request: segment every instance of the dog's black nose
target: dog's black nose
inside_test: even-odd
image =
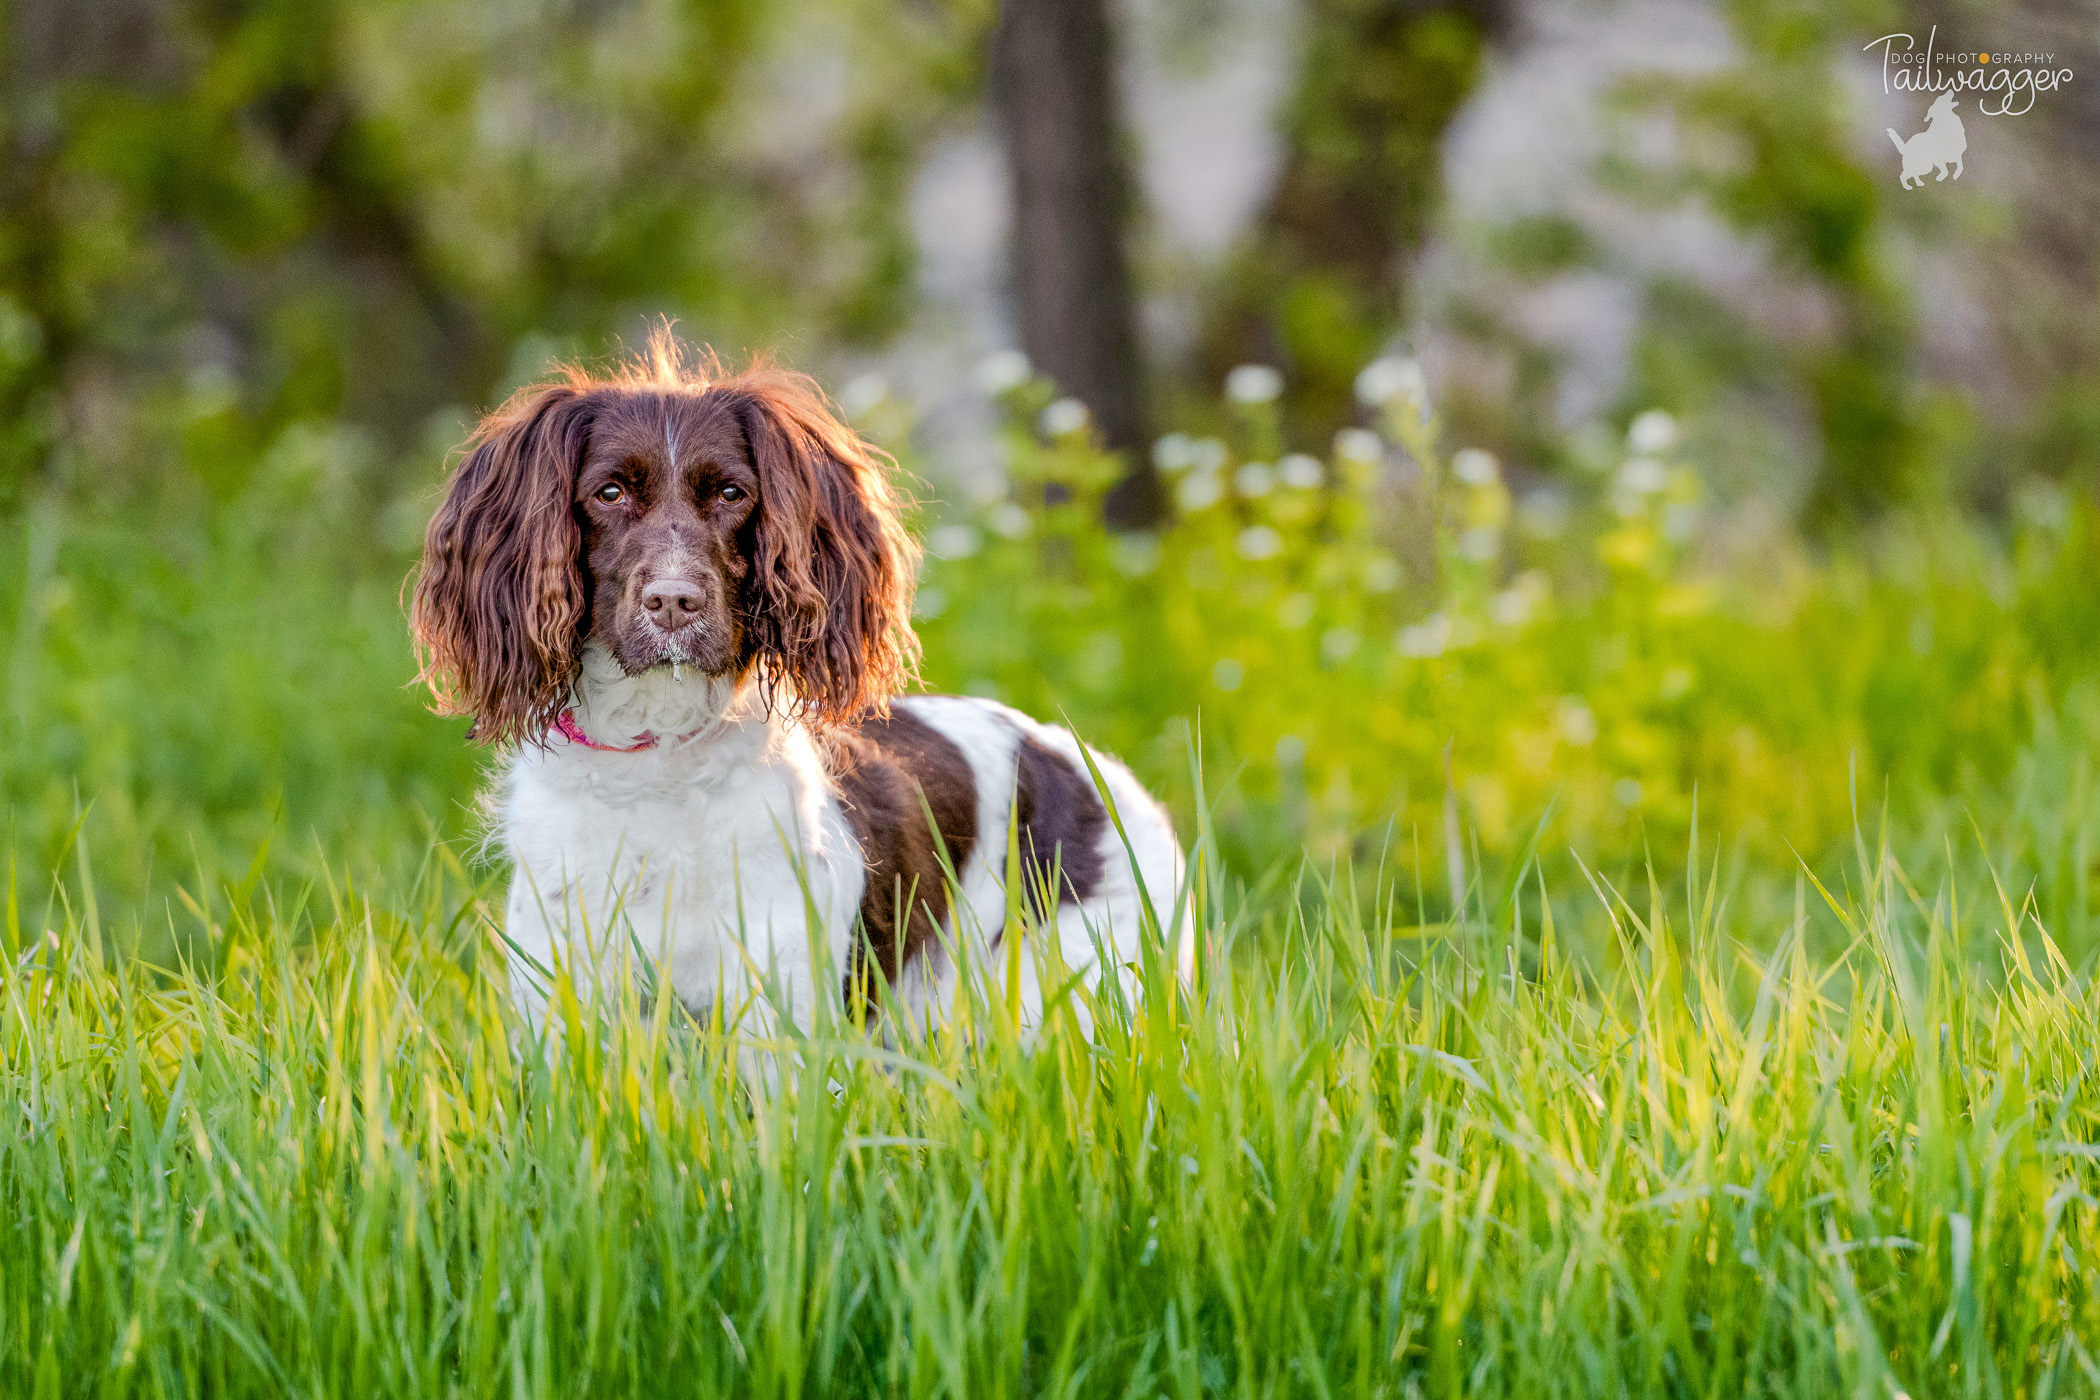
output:
[[[641,601],[653,623],[666,632],[678,631],[698,618],[702,604],[702,594],[698,585],[687,579],[667,578],[652,581],[642,590]]]

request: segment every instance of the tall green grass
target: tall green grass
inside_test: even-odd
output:
[[[0,989],[0,1393],[28,1396],[1145,1395],[2074,1395],[2100,1392],[2092,1339],[2100,1334],[2100,1090],[2091,1073],[2100,992],[2021,906],[1994,887],[1918,889],[1886,852],[1860,851],[1847,895],[1805,881],[1779,927],[1751,927],[1705,873],[1674,888],[1589,886],[1622,951],[1607,967],[1569,954],[1533,867],[1462,922],[1427,925],[1356,880],[1256,926],[1203,848],[1202,961],[1192,986],[1150,975],[1134,1002],[1103,1001],[1090,1043],[1061,1008],[1027,1049],[989,978],[947,1028],[886,1043],[835,1026],[773,1051],[774,1090],[750,1094],[733,1040],[624,993],[548,1055],[509,1017],[485,907],[462,870],[437,863],[391,899],[322,884],[295,908],[249,893],[201,916],[195,964],[162,973],[102,958],[78,917],[44,933],[11,905]],[[1987,975],[1956,952],[1995,939],[2002,965]],[[1806,954],[1816,929],[1845,945],[1831,961]]]
[[[936,546],[920,590],[929,686],[996,694],[1126,756],[1190,830],[1197,811],[1183,756],[1199,731],[1213,777],[1220,858],[1254,890],[1281,892],[1298,859],[1376,861],[1438,918],[1454,905],[1444,811],[1455,808],[1468,870],[1507,879],[1536,832],[1569,935],[1590,956],[1611,955],[1568,852],[1622,879],[1673,868],[1698,815],[1728,841],[1738,899],[1766,923],[1783,918],[1798,860],[1837,880],[1854,825],[1890,816],[1890,841],[1920,877],[1979,879],[1982,852],[2041,909],[2074,959],[2100,945],[2092,876],[2100,829],[2092,777],[2100,749],[2100,512],[2071,494],[2035,485],[2004,523],[1909,517],[1818,559],[1700,504],[1696,467],[1674,454],[1657,490],[1622,489],[1631,443],[1599,448],[1594,473],[1563,489],[1557,533],[1524,526],[1537,503],[1483,458],[1444,464],[1419,405],[1392,407],[1328,457],[1278,463],[1273,412],[1255,403],[1209,438],[1174,437],[1169,467],[1185,516],[1159,537],[1109,537],[1091,505],[1111,467],[1076,435],[1045,442],[1016,415],[1007,495],[979,510],[934,501],[921,523]],[[0,780],[24,900],[94,901],[113,948],[175,956],[181,899],[249,875],[287,891],[324,869],[399,890],[438,841],[469,841],[487,760],[417,690],[399,592],[437,482],[438,450],[416,471],[386,465],[345,430],[303,423],[226,481],[171,474],[137,494],[54,490],[0,527],[0,651],[7,659]],[[906,435],[889,405],[865,425],[889,441]],[[80,883],[75,838],[94,852],[92,886]]]
[[[1089,506],[1106,466],[1082,441],[1014,431],[1010,495],[975,512],[937,503],[921,620],[932,685],[1000,694],[1124,753],[1199,841],[1205,958],[1191,988],[1153,977],[1134,1004],[1095,1006],[1090,1041],[1062,1014],[1025,1049],[990,980],[949,1027],[887,1041],[829,1025],[801,1044],[756,1049],[624,990],[543,1055],[507,1009],[492,897],[505,872],[468,861],[484,761],[417,694],[397,596],[435,473],[394,475],[326,424],[296,427],[226,481],[171,477],[132,499],[85,489],[36,498],[0,532],[0,781],[10,820],[0,1019],[0,1395],[1248,1394],[2093,1394],[2100,1104],[2093,1084],[2100,869],[2100,512],[2038,487],[2000,524],[1910,518],[1818,559],[1700,511],[1694,463],[1638,470],[1610,444],[1548,532],[1490,462],[1443,463],[1420,403],[1285,473],[1261,404],[1166,453],[1185,519],[1155,540],[1106,537]],[[770,1093],[748,1091],[751,1055],[771,1056]]]
[[[295,883],[323,869],[411,878],[436,839],[468,834],[484,757],[463,741],[462,726],[432,717],[411,682],[415,669],[398,595],[413,555],[373,521],[357,461],[343,444],[315,430],[288,435],[246,485],[223,496],[175,478],[144,499],[117,501],[58,491],[0,527],[0,653],[8,667],[0,712],[0,789],[23,898],[38,908],[49,894],[98,901],[115,949],[140,946],[164,960],[175,893],[239,881],[261,851],[266,876]],[[95,851],[92,886],[78,882],[75,837]],[[420,488],[403,496],[411,524],[420,523]]]

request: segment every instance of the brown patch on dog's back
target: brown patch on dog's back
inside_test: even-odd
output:
[[[831,772],[845,814],[866,855],[867,879],[861,907],[862,934],[846,974],[848,1005],[864,1005],[863,970],[870,964],[891,983],[935,934],[949,907],[948,870],[960,876],[977,840],[977,790],[969,760],[953,742],[902,707],[893,707],[885,718],[868,720],[835,736],[831,745]]]
[[[1016,756],[1015,808],[1025,898],[1039,920],[1050,918],[1055,909],[1044,904],[1054,869],[1059,881],[1057,904],[1082,902],[1091,897],[1099,887],[1106,865],[1099,847],[1108,816],[1088,774],[1032,737],[1023,737]]]

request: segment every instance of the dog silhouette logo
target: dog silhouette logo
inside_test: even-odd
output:
[[[1901,156],[1901,183],[1905,189],[1921,186],[1928,172],[1936,172],[1936,180],[1943,182],[1949,178],[1950,168],[1953,178],[1960,179],[1967,142],[1965,128],[1954,110],[1957,105],[1951,92],[1943,92],[1928,109],[1926,129],[1906,141],[1892,129],[1887,130]]]

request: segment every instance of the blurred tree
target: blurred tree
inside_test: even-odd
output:
[[[341,416],[399,442],[422,432],[432,411],[479,404],[565,346],[592,346],[664,312],[732,351],[816,330],[825,343],[880,340],[901,323],[912,265],[900,198],[916,141],[954,87],[955,14],[849,0],[792,10],[769,0],[619,0],[608,4],[434,0],[375,5],[336,0],[18,0],[6,14],[0,120],[0,498],[69,450],[146,462],[177,441],[205,479],[232,490],[261,446],[294,419]],[[794,57],[779,58],[778,32],[792,19]]]
[[[1281,121],[1288,149],[1279,177],[1254,230],[1230,263],[1211,307],[1200,347],[1200,370],[1211,385],[1235,363],[1274,363],[1286,371],[1285,415],[1299,437],[1320,442],[1352,417],[1352,378],[1404,320],[1407,259],[1431,226],[1437,202],[1443,132],[1474,83],[1486,46],[1509,26],[1506,0],[1307,0],[1297,84]]]
[[[1165,492],[1145,450],[1145,387],[1125,233],[1132,193],[1121,157],[1111,32],[1105,0],[1004,0],[993,39],[990,87],[1004,142],[1012,198],[1015,291],[1023,348],[1037,369],[1089,407],[1103,445],[1125,456],[1125,476],[1103,505],[1110,525],[1129,528],[1156,525],[1165,515]]]
[[[1660,177],[1624,161],[1609,162],[1606,173],[1625,189],[1665,203],[1700,195],[1737,230],[1757,236],[1770,250],[1778,273],[1814,290],[1831,315],[1820,333],[1765,346],[1769,390],[1804,402],[1820,458],[1804,508],[1809,522],[1824,530],[1861,521],[1924,490],[1944,417],[1934,413],[1916,378],[1916,310],[1888,246],[1887,187],[1862,165],[1837,61],[1859,33],[1884,33],[1895,16],[1886,0],[1733,0],[1724,11],[1742,56],[1714,74],[1691,78],[1655,78],[1628,85],[1633,103],[1662,101],[1698,138],[1687,147],[1698,155]],[[1683,387],[1699,379],[1698,367],[1672,362],[1695,354],[1696,337],[1683,325],[1649,346],[1648,365],[1635,387],[1643,402],[1697,412],[1701,405],[1684,401]],[[1729,307],[1706,309],[1729,325],[1706,377],[1713,386],[1731,391],[1742,387],[1744,347],[1761,341]]]
[[[1835,314],[1823,335],[1778,348],[1780,369],[1811,407],[1821,455],[1807,509],[1808,523],[1826,531],[1857,524],[1896,504],[1938,496],[1996,511],[2009,504],[2022,471],[2090,478],[2100,474],[2100,318],[2100,245],[2092,235],[2100,212],[2100,92],[2075,80],[2014,119],[1970,114],[1972,142],[1989,132],[1993,186],[1952,187],[1933,202],[1896,193],[1887,167],[1862,163],[1841,68],[1863,35],[1914,31],[1921,44],[1933,22],[1897,0],[1732,0],[1726,12],[1744,60],[1713,78],[1680,89],[1679,111],[1737,157],[1693,173],[1692,184],[1740,229],[1758,233],[1781,258],[1784,272],[1818,289]],[[1941,47],[1986,31],[2083,75],[2100,59],[2089,0],[2002,0],[1978,5],[1956,29],[1939,28]],[[1932,334],[1930,303],[1951,299],[1975,306],[1974,322]]]
[[[2005,6],[2000,23],[2027,47],[2056,54],[2056,63],[2079,76],[2038,103],[2017,129],[2034,137],[2033,175],[2025,185],[2017,222],[2018,240],[1994,259],[1984,277],[1996,294],[1991,304],[2011,321],[1992,348],[2017,384],[2037,391],[2015,458],[2019,465],[2044,474],[2100,484],[2100,237],[2100,81],[2100,32],[2090,0],[2023,0]],[[1985,496],[2003,498],[2005,482],[1986,483]]]

